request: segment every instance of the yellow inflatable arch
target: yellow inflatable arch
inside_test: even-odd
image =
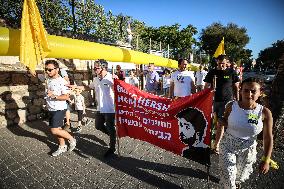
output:
[[[147,64],[153,62],[157,66],[173,68],[177,68],[177,61],[153,55],[140,52],[107,45],[82,40],[72,39],[64,37],[52,35],[47,35],[49,46],[51,51],[46,58],[59,58],[72,59],[91,60],[104,59],[108,61],[117,62],[128,62],[138,64]],[[20,30],[11,29],[0,27],[0,56],[19,56],[20,52]]]

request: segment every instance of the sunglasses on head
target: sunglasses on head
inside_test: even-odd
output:
[[[53,69],[47,68],[45,68],[46,73],[47,72],[52,72],[50,71],[54,70],[58,68],[51,68]]]

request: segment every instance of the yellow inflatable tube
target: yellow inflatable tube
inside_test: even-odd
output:
[[[47,36],[51,51],[47,57],[52,58],[59,58],[74,59],[89,60],[104,59],[108,61],[117,62],[129,62],[137,64],[147,64],[153,62],[157,66],[168,67],[173,68],[177,68],[177,61],[153,55],[131,50],[116,47],[97,43],[63,37],[52,35]],[[8,29],[9,28],[0,27],[0,56],[19,56],[20,52],[20,30]]]

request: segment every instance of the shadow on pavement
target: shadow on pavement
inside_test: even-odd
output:
[[[106,159],[103,158],[104,153],[106,152],[108,148],[106,144],[100,140],[94,139],[99,143],[94,143],[93,141],[89,141],[91,135],[85,135],[83,133],[78,141],[77,149],[74,151],[79,155],[86,158],[93,157],[120,171],[121,171],[128,175],[136,178],[143,182],[145,182],[153,186],[161,188],[161,187],[172,188],[182,188],[173,181],[177,179],[173,175],[182,175],[191,177],[201,179],[207,180],[207,173],[201,170],[197,170],[189,168],[175,166],[143,160],[130,157],[119,156],[115,155],[110,158]],[[173,182],[167,181],[171,179],[166,180],[156,175],[149,173],[152,172],[156,172],[164,174],[174,174],[168,176],[172,178]],[[213,182],[218,183],[218,178],[214,176],[210,175],[210,180]]]
[[[25,137],[32,138],[39,141],[44,143],[51,149],[56,148],[54,142],[49,139],[51,137],[47,135],[47,136],[40,135],[33,132],[29,131],[24,127],[18,126],[14,126],[12,127],[7,127],[7,129],[17,136],[21,136]],[[38,126],[35,128],[41,130],[39,131],[44,131],[44,128],[43,130],[40,128],[44,127],[41,125],[45,125],[45,127],[47,127],[44,122],[37,122],[41,124],[35,124]],[[29,127],[29,123],[26,123],[27,126],[25,127]]]

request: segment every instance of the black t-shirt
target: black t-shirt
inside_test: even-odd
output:
[[[229,70],[231,69],[221,70],[213,69],[208,72],[204,80],[204,82],[210,83],[212,86],[214,77],[216,74],[216,87],[215,96],[214,100],[217,102],[227,102],[231,100],[233,100],[233,84],[240,81],[235,71]]]

